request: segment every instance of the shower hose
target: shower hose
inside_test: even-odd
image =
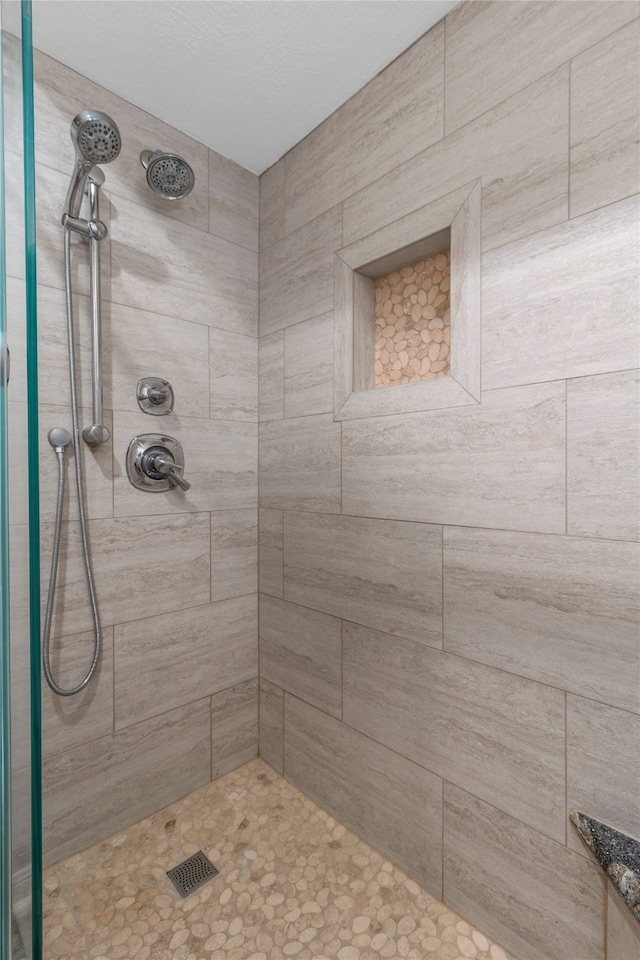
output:
[[[50,575],[44,623],[42,656],[44,675],[49,686],[56,695],[67,697],[77,694],[86,687],[95,672],[99,660],[101,645],[101,631],[89,545],[84,504],[84,484],[81,448],[76,378],[71,266],[70,229],[65,227],[64,244],[64,260],[67,333],[70,377],[70,389],[77,500],[85,571],[94,628],[94,645],[91,663],[83,681],[71,688],[62,688],[53,678],[50,660],[50,636],[59,558],[65,486],[65,446],[56,444],[55,450],[58,461],[58,488]]]

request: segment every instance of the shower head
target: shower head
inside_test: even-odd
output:
[[[120,152],[121,146],[121,139],[118,127],[108,115],[100,111],[94,110],[84,110],[75,117],[71,125],[71,136],[78,157],[93,164],[104,164],[116,159]]]
[[[83,193],[89,173],[95,165],[108,163],[117,158],[121,148],[121,137],[116,123],[106,114],[97,110],[83,110],[73,120],[71,126],[71,137],[76,153],[76,162],[65,204],[65,216],[78,218]]]
[[[195,183],[195,176],[192,169],[184,159],[174,154],[166,153],[160,150],[153,152],[146,150],[140,154],[141,163],[146,170],[146,177],[149,186],[154,193],[168,200],[180,200],[191,192]]]

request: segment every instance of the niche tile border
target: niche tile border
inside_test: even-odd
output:
[[[334,311],[334,420],[339,421],[382,415],[401,414],[480,403],[481,263],[481,209],[480,180],[475,180],[377,231],[337,251],[335,258]],[[451,251],[451,365],[449,377],[406,384],[392,389],[373,389],[373,278],[440,250],[450,237]]]

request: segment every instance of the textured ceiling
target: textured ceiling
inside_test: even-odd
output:
[[[456,5],[454,0],[217,0],[33,0],[34,46],[257,174],[267,168]]]

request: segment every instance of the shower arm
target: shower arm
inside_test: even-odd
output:
[[[87,232],[90,254],[90,277],[92,324],[92,396],[93,424],[83,429],[83,438],[87,444],[98,445],[107,442],[110,436],[109,430],[103,423],[103,389],[101,347],[101,293],[100,270],[100,242],[107,234],[107,229],[100,219],[99,210],[99,188],[104,181],[102,171],[94,167],[88,177],[86,190],[89,198],[90,214]],[[66,226],[74,230],[75,226],[67,221]]]

